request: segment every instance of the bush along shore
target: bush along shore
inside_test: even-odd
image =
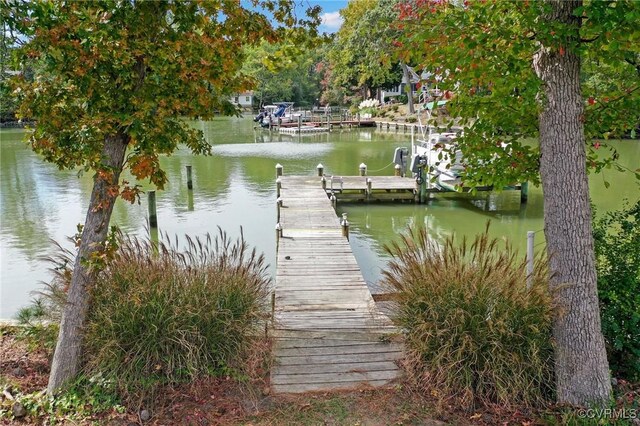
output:
[[[426,229],[409,230],[386,249],[391,258],[382,283],[396,293],[388,311],[403,334],[407,352],[402,363],[406,376],[389,388],[296,395],[270,395],[268,379],[271,344],[264,331],[271,314],[268,298],[271,283],[263,257],[249,247],[242,237],[233,241],[223,232],[201,239],[172,240],[165,235],[161,243],[130,237],[113,230],[107,242],[104,258],[96,260],[98,280],[91,290],[92,305],[85,334],[83,370],[76,380],[51,397],[44,392],[74,253],[59,247],[51,260],[54,279],[32,303],[17,315],[18,326],[2,326],[0,337],[0,424],[184,424],[195,425],[218,424],[369,424],[376,425],[399,424],[553,424],[640,424],[640,388],[638,384],[638,296],[640,289],[640,202],[596,221],[594,234],[597,250],[603,328],[612,368],[615,397],[606,409],[590,410],[586,407],[561,407],[554,405],[553,343],[550,332],[554,309],[547,287],[548,270],[543,252],[536,260],[533,276],[527,277],[523,258],[504,242],[489,238],[486,231],[473,241],[433,240]]]

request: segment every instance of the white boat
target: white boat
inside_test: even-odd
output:
[[[278,102],[277,104],[264,106],[264,107],[260,114],[254,118],[254,121],[259,122],[262,127],[266,127],[273,126],[284,123],[296,122],[298,121],[298,117],[304,115],[301,113],[293,113],[293,102]]]
[[[417,161],[422,162],[427,175],[419,178],[426,179],[429,187],[435,179],[435,184],[442,189],[451,190],[455,190],[455,186],[459,184],[460,181],[459,177],[464,168],[462,154],[460,150],[455,149],[456,138],[462,134],[462,129],[455,129],[441,131],[430,125],[423,125],[419,116],[419,124],[420,134],[416,138],[412,130],[412,160],[419,156]],[[427,113],[430,118],[430,113],[427,108]]]

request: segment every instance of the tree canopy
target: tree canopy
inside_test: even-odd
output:
[[[640,47],[637,23],[640,18],[637,1],[588,2],[573,11],[580,20],[580,39],[572,41],[567,38],[567,26],[559,22],[543,23],[540,17],[549,10],[549,5],[543,2],[488,1],[463,3],[434,0],[415,0],[401,3],[397,27],[403,30],[396,43],[403,58],[430,71],[449,70],[440,87],[456,94],[448,103],[449,115],[468,119],[462,144],[455,147],[463,150],[466,163],[465,184],[503,186],[518,180],[538,181],[539,148],[526,142],[526,138],[539,137],[538,115],[543,108],[541,82],[531,62],[543,44],[562,54],[573,48],[583,61],[582,73],[585,113],[582,119],[588,141],[629,134],[640,124],[640,114],[629,111],[640,111]],[[605,157],[594,151],[607,145],[589,143],[589,167],[598,170],[615,165],[616,152]],[[492,168],[481,167],[491,161]],[[507,143],[509,150],[502,149]]]

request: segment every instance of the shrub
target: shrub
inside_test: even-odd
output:
[[[392,308],[392,319],[406,332],[407,364],[409,372],[426,391],[441,398],[453,397],[469,408],[476,402],[506,404],[537,404],[551,397],[554,382],[551,337],[552,310],[547,288],[547,266],[541,260],[537,261],[529,290],[526,284],[526,265],[508,245],[500,250],[497,239],[488,239],[488,228],[470,246],[464,238],[460,245],[455,246],[453,236],[446,239],[442,246],[429,237],[426,230],[412,231],[385,249],[393,257],[383,276],[383,283],[398,292]]]
[[[415,117],[407,117],[405,121],[408,123],[413,123],[417,122],[417,118]]]
[[[216,237],[207,236],[204,240],[186,238],[186,249],[180,251],[177,239],[172,243],[166,235],[163,242],[157,243],[117,234],[118,247],[104,269],[98,273],[96,283],[90,290],[92,300],[85,332],[84,377],[99,376],[114,384],[121,395],[131,402],[150,402],[160,386],[187,381],[202,375],[230,375],[243,378],[243,363],[261,334],[259,328],[264,322],[268,287],[270,283],[263,256],[249,249],[243,238],[232,242],[221,230]],[[64,288],[70,276],[67,268],[58,270],[52,289]]]
[[[398,102],[402,104],[406,104],[408,101],[408,96],[405,94],[401,94],[396,98]]]
[[[634,206],[626,206],[624,210],[608,213],[594,223],[594,237],[598,278],[598,292],[603,333],[606,341],[609,363],[614,374],[632,381],[640,381],[640,200]]]

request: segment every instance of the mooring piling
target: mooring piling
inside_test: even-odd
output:
[[[529,186],[528,182],[523,182],[521,183],[520,200],[522,204],[527,203],[528,199],[528,192]]]
[[[156,192],[152,190],[148,192],[148,206],[149,220],[149,224],[151,228],[157,228],[158,224],[157,218],[156,203]]]
[[[190,191],[191,190],[193,189],[192,176],[192,167],[191,165],[187,165],[186,167],[187,179],[187,187]]]
[[[346,237],[348,241],[349,239],[349,223],[347,219],[347,213],[342,213],[341,227],[342,229],[342,236]]]

